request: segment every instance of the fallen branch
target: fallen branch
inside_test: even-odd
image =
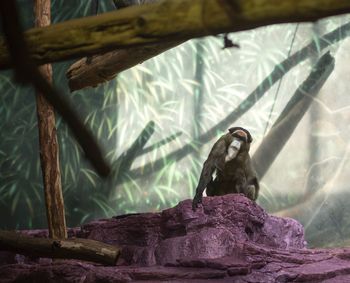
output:
[[[27,236],[19,233],[8,231],[0,231],[0,249],[10,251],[21,254],[26,254],[32,256],[68,259],[76,259],[95,262],[110,265],[115,265],[120,254],[120,249],[116,246],[107,244],[93,240],[76,238],[64,240],[55,240],[47,238],[40,238]]]
[[[175,1],[164,0],[151,4],[134,6],[96,16],[72,20],[41,28],[32,29],[26,32],[26,37],[32,57],[40,64],[84,57],[113,50],[117,48],[185,40],[192,38],[228,32],[240,31],[272,24],[291,22],[312,21],[328,16],[350,12],[350,1],[342,0],[267,0],[263,1],[251,0],[179,0]],[[0,69],[10,68],[11,64],[6,46],[3,41],[0,45]]]

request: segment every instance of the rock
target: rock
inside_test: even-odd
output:
[[[203,206],[193,213],[190,200],[181,201],[177,206],[158,213],[144,213],[119,216],[109,219],[103,219],[69,230],[69,236],[93,239],[120,246],[123,252],[116,267],[110,267],[74,260],[62,260],[34,259],[5,252],[0,252],[0,282],[128,282],[132,281],[153,282],[171,281],[176,282],[215,282],[343,282],[350,281],[350,249],[306,249],[303,227],[293,219],[276,217],[269,215],[255,203],[241,195],[227,195],[218,197],[208,197],[203,199]],[[34,237],[47,237],[47,232],[43,230],[22,231]]]

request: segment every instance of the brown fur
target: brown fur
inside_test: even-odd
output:
[[[257,199],[259,191],[259,185],[255,170],[253,169],[249,155],[250,143],[252,139],[248,131],[241,128],[231,128],[232,129],[236,129],[224,135],[215,143],[207,159],[204,164],[199,182],[196,190],[196,194],[193,200],[193,209],[195,209],[202,199],[202,194],[205,188],[207,188],[207,195],[210,196],[222,195],[232,193],[243,193],[249,198],[255,201]],[[234,159],[226,163],[225,162],[225,157],[229,146],[233,140],[234,136],[242,136],[241,130],[245,131],[246,135],[237,155]],[[216,177],[213,181],[212,175],[216,170]]]

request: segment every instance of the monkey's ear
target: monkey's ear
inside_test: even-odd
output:
[[[248,143],[252,143],[253,139],[250,133],[248,131]]]
[[[244,129],[243,129],[247,134],[248,139],[248,143],[252,143],[253,139],[249,131]]]
[[[247,135],[248,139],[248,143],[251,143],[253,140],[251,135],[249,131],[241,127],[232,127],[227,130],[231,133],[231,134],[238,130],[240,130],[244,131]]]

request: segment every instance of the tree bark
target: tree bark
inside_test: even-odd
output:
[[[111,80],[119,73],[145,61],[157,55],[182,43],[183,41],[177,41],[173,42],[169,42],[162,44],[153,44],[148,46],[134,47],[127,49],[121,49],[93,56],[88,63],[85,57],[81,59],[70,66],[66,74],[69,87],[72,92],[78,90],[89,87],[94,87]]]
[[[120,254],[120,249],[116,246],[107,244],[93,240],[76,238],[64,240],[57,240],[45,238],[35,238],[18,233],[9,231],[0,231],[0,249],[11,251],[22,254],[26,254],[32,256],[68,259],[76,259],[90,261],[110,265],[115,265]]]
[[[69,87],[72,92],[78,90],[89,87],[94,87],[111,80],[119,73],[145,61],[161,53],[182,43],[183,41],[169,42],[162,44],[160,43],[147,46],[135,47],[124,49],[120,49],[90,57],[83,58],[72,64],[66,73]],[[142,3],[139,1],[129,1],[122,0],[118,1],[114,1],[117,10],[133,5],[147,4],[157,2],[154,0],[143,0]],[[97,12],[96,6],[93,10]]]
[[[39,136],[40,156],[45,196],[46,211],[48,224],[49,234],[52,239],[63,239],[67,237],[63,196],[61,184],[61,176],[59,162],[59,148],[57,138],[55,123],[55,116],[53,107],[52,107],[41,93],[37,93],[36,98]],[[50,18],[51,0],[34,0],[35,27],[41,27],[50,25]],[[39,67],[39,70],[43,76],[47,81],[52,82],[52,67],[49,63]]]
[[[271,24],[306,21],[313,21],[323,17],[350,12],[350,1],[344,0],[239,0],[164,0],[148,5],[134,6],[97,16],[72,20],[42,28],[36,28],[26,32],[26,36],[32,56],[39,64],[83,57],[113,50],[117,48],[185,40],[196,37],[230,32],[241,31]],[[0,45],[0,68],[5,69],[11,66],[8,53],[4,41]]]

